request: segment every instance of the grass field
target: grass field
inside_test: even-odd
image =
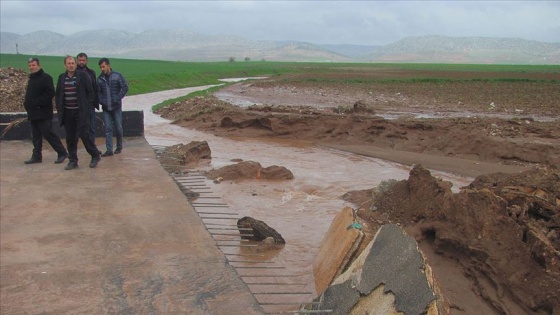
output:
[[[129,83],[130,88],[129,95],[146,93],[164,90],[221,83],[218,79],[227,78],[261,76],[276,76],[292,74],[304,74],[308,79],[315,74],[320,77],[327,73],[344,75],[335,79],[350,84],[367,80],[390,80],[394,82],[401,80],[412,80],[408,78],[367,78],[369,74],[384,73],[388,70],[410,70],[417,71],[424,76],[426,72],[433,71],[433,75],[429,77],[421,77],[412,79],[421,82],[428,80],[446,80],[444,72],[480,72],[482,78],[484,73],[492,72],[503,73],[503,80],[511,80],[508,76],[515,72],[517,80],[524,80],[523,74],[545,73],[556,74],[560,77],[560,66],[552,65],[484,65],[462,64],[397,64],[359,63],[308,63],[286,62],[246,61],[226,62],[181,62],[110,58],[111,65],[114,70],[123,74]],[[64,56],[38,56],[45,71],[55,77],[64,71]],[[28,55],[0,54],[0,67],[12,67],[27,70]],[[100,71],[98,65],[99,58],[89,58],[89,66],[99,75]]]

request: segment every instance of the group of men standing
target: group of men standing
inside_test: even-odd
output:
[[[95,71],[87,67],[88,56],[84,53],[79,53],[76,60],[73,56],[65,56],[64,63],[66,71],[59,75],[55,91],[52,77],[42,69],[38,58],[29,58],[28,65],[30,73],[24,103],[30,123],[32,135],[33,151],[31,158],[23,163],[29,164],[42,163],[42,143],[44,138],[58,154],[55,164],[63,163],[68,157],[69,161],[65,169],[70,170],[78,168],[78,139],[81,139],[86,151],[91,155],[90,168],[96,168],[101,158],[121,153],[123,148],[122,109],[122,100],[128,91],[128,84],[121,74],[111,69],[110,63],[107,58],[100,58],[99,63],[101,73],[97,78]],[[102,154],[95,144],[95,111],[101,105],[103,112],[103,119],[105,127],[106,151]],[[64,126],[66,137],[66,149],[62,144],[61,140],[52,128],[53,112],[52,100],[54,96],[59,117],[60,127]],[[116,148],[113,152],[113,125],[116,138]]]

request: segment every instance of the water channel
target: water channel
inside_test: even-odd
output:
[[[373,188],[384,180],[395,179],[399,180],[407,178],[411,167],[377,159],[292,141],[235,140],[216,137],[210,134],[179,127],[151,112],[151,107],[167,99],[171,99],[211,87],[204,86],[125,97],[124,101],[124,110],[143,110],[145,137],[151,146],[169,146],[182,143],[187,144],[193,141],[207,141],[212,152],[212,159],[210,165],[202,165],[199,170],[218,168],[234,163],[233,159],[258,162],[264,167],[275,165],[284,166],[294,174],[295,179],[290,181],[270,182],[255,179],[235,182],[225,181],[218,184],[209,181],[209,186],[230,208],[234,208],[241,216],[249,216],[263,221],[278,231],[286,241],[286,245],[280,249],[262,253],[263,257],[284,265],[287,273],[301,275],[305,290],[315,292],[313,273],[313,262],[319,250],[319,246],[335,215],[344,207],[353,205],[345,203],[340,197],[347,191]],[[470,183],[472,179],[445,173],[431,171],[436,176],[452,182],[455,190]],[[231,251],[241,255],[248,250],[241,248],[232,248]]]

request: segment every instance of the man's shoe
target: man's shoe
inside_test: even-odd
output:
[[[31,164],[42,163],[42,159],[40,159],[32,157],[28,160],[24,161],[25,164]]]
[[[112,156],[113,154],[113,152],[109,151],[104,152],[102,155],[101,153],[101,157],[105,157]]]
[[[54,163],[57,164],[59,164],[65,161],[68,156],[68,154],[63,154],[65,155],[59,155],[57,159],[56,159]]]
[[[114,152],[114,154],[120,154],[122,151],[122,149],[116,149]]]
[[[77,162],[75,161],[70,161],[65,168],[65,170],[72,170],[77,168],[78,166]]]
[[[90,168],[94,168],[96,167],[98,163],[101,159],[98,155],[97,157],[93,157],[91,160],[90,164],[89,165]]]

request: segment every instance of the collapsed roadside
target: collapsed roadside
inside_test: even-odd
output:
[[[555,314],[560,308],[560,237],[558,227],[560,223],[560,143],[560,128],[555,121],[539,121],[525,117],[512,118],[462,117],[439,119],[423,119],[407,117],[391,120],[379,117],[380,109],[360,101],[344,106],[321,108],[314,106],[253,105],[243,109],[211,96],[189,99],[156,111],[180,126],[213,133],[218,136],[231,137],[296,139],[319,143],[360,145],[435,156],[462,158],[473,163],[489,162],[498,165],[517,165],[526,167],[527,172],[510,174],[487,174],[477,177],[474,182],[457,193],[451,193],[450,184],[437,179],[421,166],[414,167],[408,180],[388,184],[382,191],[377,186],[369,190],[348,192],[343,198],[356,206],[366,234],[371,238],[382,224],[398,223],[417,240],[429,263],[437,263],[434,273],[446,298],[440,306],[440,311],[455,309],[467,312],[485,310],[497,314],[516,313]],[[465,280],[463,287],[445,277],[451,274]],[[472,300],[486,308],[472,309]]]

